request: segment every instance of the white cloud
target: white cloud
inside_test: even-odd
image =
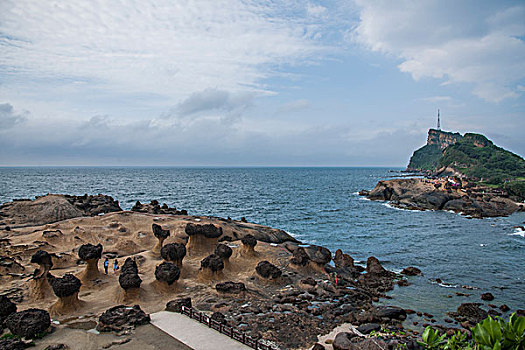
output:
[[[15,112],[13,106],[8,103],[0,104],[0,130],[9,129],[13,127],[26,121],[29,114],[27,111],[20,113]]]
[[[393,2],[384,0],[374,1],[356,0],[361,7],[360,22],[353,32],[353,39],[369,49],[398,57],[402,60],[399,69],[410,74],[416,80],[428,77],[446,79],[451,83],[472,83],[474,95],[488,101],[499,102],[505,99],[519,96],[516,87],[516,82],[525,77],[525,42],[521,39],[525,34],[525,6],[505,8],[497,3],[478,2],[434,1],[399,1]]]

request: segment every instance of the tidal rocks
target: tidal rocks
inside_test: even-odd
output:
[[[13,313],[17,312],[17,308],[16,304],[11,301],[8,297],[1,295],[0,298],[0,332],[2,328],[3,330],[3,323],[6,317]]]
[[[187,247],[190,254],[194,254],[209,253],[214,250],[218,242],[218,238],[223,234],[222,228],[211,224],[205,224],[203,225],[188,223],[185,228],[185,232],[189,237],[189,239]]]
[[[71,274],[65,274],[62,278],[57,278],[51,275],[48,275],[48,280],[56,296],[60,298],[67,297],[79,292],[80,288],[82,284],[78,278]]]
[[[100,243],[96,245],[88,244],[84,244],[80,246],[78,253],[79,258],[84,261],[94,260],[96,259],[97,260],[101,258],[103,249],[102,245]]]
[[[361,325],[356,329],[361,333],[364,334],[368,334],[372,332],[373,331],[378,331],[381,329],[381,325],[376,323],[369,323]]]
[[[372,256],[367,259],[366,273],[377,275],[382,275],[388,272],[387,270],[383,268],[378,259]]]
[[[269,279],[276,279],[280,277],[282,273],[280,269],[268,261],[260,261],[256,267],[256,271],[258,275],[264,278]]]
[[[205,258],[201,261],[201,269],[208,269],[213,272],[218,272],[223,270],[224,268],[224,264],[220,256],[219,256],[215,254],[211,254]]]
[[[218,244],[216,248],[214,253],[219,256],[225,261],[229,261],[228,260],[232,255],[233,252],[231,248],[225,244]]]
[[[50,270],[52,268],[53,264],[51,257],[51,255],[45,251],[41,250],[38,250],[37,252],[32,255],[30,262],[36,264],[40,265],[40,269],[36,270],[35,271],[34,278],[37,279],[44,277],[45,277]]]
[[[422,274],[421,270],[416,267],[406,267],[408,268],[404,268],[401,272],[401,274],[408,275],[406,276],[411,276],[422,275]]]
[[[22,337],[28,338],[32,338],[36,335],[45,331],[50,327],[51,323],[50,315],[47,311],[34,308],[10,314],[5,320],[5,324],[12,334]]]
[[[164,260],[169,261],[176,262],[177,266],[182,267],[182,263],[187,251],[185,245],[178,243],[168,243],[161,248],[160,252],[161,256]]]
[[[164,282],[169,285],[171,285],[180,278],[180,269],[174,264],[170,262],[164,262],[156,267],[155,272],[155,276],[158,281]]]
[[[159,240],[153,249],[153,252],[157,254],[160,252],[163,245],[164,240],[168,238],[170,235],[170,231],[168,230],[164,230],[160,225],[153,223],[152,225],[152,229],[154,236]]]
[[[227,281],[227,282],[216,284],[215,288],[219,293],[232,294],[238,294],[247,290],[245,286],[244,283],[240,282],[236,283],[237,282]]]
[[[331,261],[331,252],[327,248],[320,246],[310,246],[314,249],[312,253],[310,253],[310,260],[314,263],[322,267],[323,266]]]
[[[169,301],[166,305],[165,311],[166,310],[167,311],[181,313],[182,311],[182,306],[184,306],[190,308],[192,307],[191,298],[189,297],[185,297],[187,298],[181,298]]]
[[[140,288],[142,281],[138,274],[138,268],[136,262],[132,258],[127,258],[121,269],[121,273],[119,277],[119,283],[121,287],[125,290],[136,289]]]
[[[490,301],[494,300],[494,296],[490,293],[489,292],[481,294],[481,299],[485,301]]]
[[[335,254],[334,261],[335,266],[339,268],[354,268],[354,259],[349,255],[348,254],[344,254],[341,249],[338,249]]]
[[[298,247],[293,251],[293,255],[290,261],[293,265],[300,266],[307,266],[310,260],[310,259],[306,251],[303,247]]]
[[[157,200],[153,200],[148,204],[144,204],[139,201],[137,201],[130,211],[145,213],[154,214],[161,214],[182,215],[188,215],[187,210],[178,210],[174,207],[169,207],[165,203],[161,206]]]
[[[469,321],[473,325],[478,323],[485,319],[488,315],[487,311],[480,308],[478,303],[463,303],[457,308],[457,312],[455,313],[450,312],[449,315],[450,315],[459,322]]]
[[[403,308],[392,306],[381,306],[377,308],[375,313],[379,318],[390,319],[405,320],[406,318],[406,312]]]
[[[106,310],[99,318],[99,322],[96,328],[99,332],[109,332],[113,331],[118,332],[128,329],[137,327],[137,326],[146,324],[150,322],[150,316],[145,313],[138,304],[131,307],[123,305],[119,305]]]

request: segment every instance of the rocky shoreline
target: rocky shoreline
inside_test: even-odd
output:
[[[359,194],[371,200],[384,201],[397,208],[412,210],[440,210],[451,211],[475,218],[508,216],[518,211],[525,211],[525,204],[510,196],[504,191],[471,184],[464,180],[453,178],[444,177],[440,178],[409,178],[386,180],[379,181],[372,191],[362,190]]]
[[[117,202],[107,196],[77,196],[49,195],[33,200],[16,201],[0,206],[0,244],[2,248],[0,259],[0,323],[12,333],[28,338],[45,335],[52,330],[57,334],[68,334],[74,331],[80,338],[50,335],[34,341],[38,350],[62,342],[66,348],[75,348],[74,342],[118,349],[121,344],[138,344],[135,327],[149,322],[149,313],[165,310],[180,312],[181,305],[190,306],[209,315],[215,320],[242,330],[255,339],[263,339],[279,349],[394,349],[405,344],[407,349],[419,349],[418,332],[404,329],[403,322],[412,311],[393,306],[379,306],[374,304],[396,285],[405,286],[409,283],[405,277],[422,273],[415,267],[408,267],[400,274],[385,270],[377,258],[369,257],[365,267],[356,265],[352,257],[337,249],[334,256],[326,247],[303,244],[283,231],[239,220],[212,217],[190,216],[186,211],[170,208],[155,201],[148,204],[137,203],[131,211],[122,211]],[[467,329],[479,316],[487,313],[478,306],[465,304],[459,307],[449,327],[441,326],[442,332],[452,332],[461,326]],[[121,269],[104,274],[98,267],[105,258],[119,260]],[[23,348],[19,340],[0,340],[3,349]],[[318,336],[329,333],[338,326],[342,331],[320,342]],[[95,329],[99,332],[112,332],[116,338],[109,339],[96,334]],[[430,323],[433,315],[422,315]],[[78,327],[90,331],[79,334]],[[35,308],[30,317],[24,315]],[[380,336],[369,337],[370,332]]]

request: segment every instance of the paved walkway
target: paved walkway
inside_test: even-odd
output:
[[[152,324],[181,342],[195,350],[215,350],[219,349],[246,350],[251,348],[236,341],[223,334],[204,325],[184,315],[167,311],[163,311],[150,314]]]

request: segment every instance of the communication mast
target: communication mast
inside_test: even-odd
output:
[[[438,108],[437,121],[437,130],[441,130],[440,123],[440,111]]]

